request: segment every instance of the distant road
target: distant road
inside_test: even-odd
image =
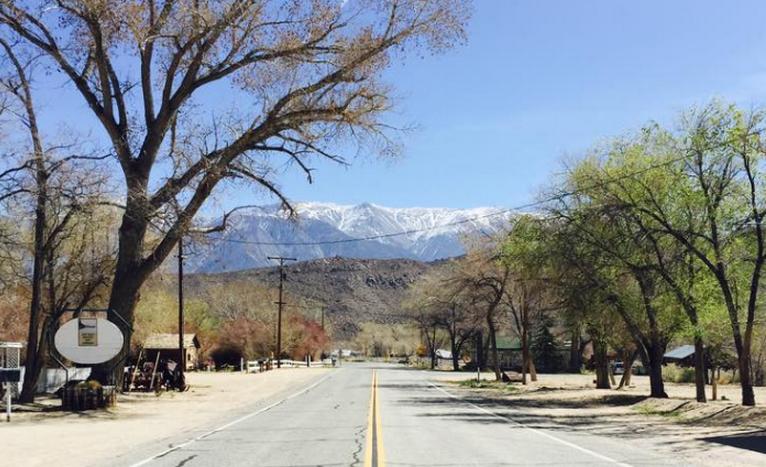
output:
[[[449,390],[429,383],[427,373],[390,365],[360,365],[347,365],[320,378],[305,389],[247,413],[238,414],[225,423],[202,430],[193,438],[131,460],[126,465],[166,466],[172,467],[213,466],[409,466],[600,465],[678,465],[678,460],[666,459],[632,446],[629,441],[573,432],[565,429],[532,427],[513,420],[523,420],[519,412],[490,405],[476,405],[471,401],[454,396]]]

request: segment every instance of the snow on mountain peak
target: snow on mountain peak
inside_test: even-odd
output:
[[[300,202],[295,204],[298,221],[287,220],[277,206],[239,213],[231,228],[199,254],[193,266],[194,270],[208,272],[243,269],[268,265],[266,256],[280,254],[296,257],[301,260],[338,256],[361,258],[409,258],[429,261],[464,254],[461,237],[467,234],[492,234],[506,227],[510,215],[502,209],[487,207],[465,209],[409,207],[405,208],[391,208],[368,203],[345,205],[322,202]],[[375,239],[356,241],[352,239],[380,237]]]

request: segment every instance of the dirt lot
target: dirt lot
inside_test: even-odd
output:
[[[468,388],[458,380],[475,378],[475,374],[453,374],[446,372],[432,374],[434,380],[452,383],[451,391],[468,396],[479,396],[489,405],[499,405],[518,410],[520,422],[554,430],[559,427],[574,431],[586,430],[590,433],[623,438],[628,442],[670,454],[683,465],[766,465],[766,388],[756,388],[756,400],[762,407],[741,407],[739,385],[719,385],[719,397],[725,396],[728,400],[698,404],[694,399],[695,392],[692,384],[667,383],[666,390],[670,398],[666,400],[648,399],[649,383],[647,376],[634,376],[632,387],[621,390],[595,390],[592,375],[540,375],[539,380],[526,386],[517,383],[485,388]],[[483,378],[494,379],[494,374],[483,374]]]
[[[2,443],[1,465],[83,466],[93,464],[147,443],[193,432],[196,428],[216,421],[229,412],[238,408],[252,406],[285,391],[296,391],[329,370],[297,368],[273,371],[261,374],[221,373],[189,373],[186,378],[192,389],[184,393],[165,393],[158,397],[151,393],[136,393],[120,396],[117,408],[107,411],[74,413],[52,412],[37,413],[31,412],[14,414],[12,424],[0,423],[0,439]]]

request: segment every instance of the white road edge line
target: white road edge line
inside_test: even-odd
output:
[[[429,385],[451,398],[459,400],[464,403],[469,405],[474,408],[494,417],[514,424],[539,435],[597,458],[614,464],[623,467],[632,467],[630,464],[624,463],[583,447],[557,437],[546,432],[523,424],[519,422],[493,412],[475,404],[447,391],[441,387],[429,381],[428,382]]]
[[[228,423],[190,439],[187,441],[167,449],[150,457],[136,463],[130,465],[130,467],[138,467],[146,465],[155,460],[166,455],[190,445],[193,443],[244,421],[269,410],[289,400],[306,393],[320,384],[337,372],[332,372],[308,386],[282,399],[267,406],[245,415]]]

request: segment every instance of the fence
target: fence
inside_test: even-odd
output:
[[[279,362],[283,368],[309,367],[321,367],[332,366],[332,360],[328,359],[317,361],[311,361],[307,366],[307,361],[300,361],[283,359]],[[260,361],[247,361],[245,368],[247,373],[255,373],[267,371],[270,368],[277,368],[277,362],[275,361],[268,362]]]

